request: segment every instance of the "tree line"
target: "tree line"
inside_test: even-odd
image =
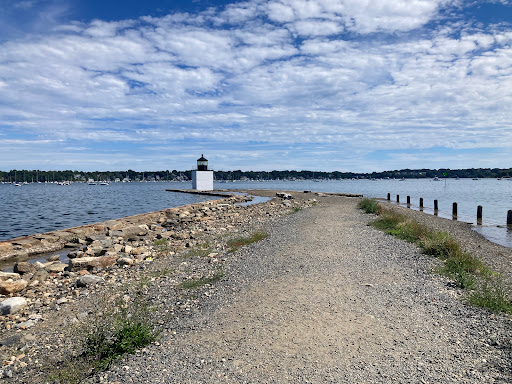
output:
[[[443,177],[454,178],[497,178],[512,177],[512,168],[505,169],[493,168],[473,168],[471,169],[406,169],[380,172],[362,173],[333,171],[327,172],[303,170],[246,171],[237,170],[229,171],[214,171],[215,180],[224,181],[255,180],[284,180],[347,179],[426,178]],[[0,182],[40,182],[87,181],[91,179],[95,181],[113,181],[117,180],[136,181],[176,181],[191,180],[192,170],[180,171],[174,170],[138,172],[132,170],[122,171],[100,171],[88,172],[68,170],[59,171],[21,170],[12,170],[8,171],[0,171]]]

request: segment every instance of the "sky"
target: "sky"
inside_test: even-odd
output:
[[[253,0],[243,1],[215,0],[0,0],[0,170],[24,169],[93,171],[98,170],[191,170],[202,153],[213,170],[307,170],[368,172],[412,168],[512,168],[512,0]]]

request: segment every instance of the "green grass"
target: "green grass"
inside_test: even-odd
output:
[[[358,204],[359,208],[365,211],[365,213],[372,214],[378,214],[380,210],[380,207],[376,199],[370,198],[363,198]]]
[[[260,231],[256,231],[258,232],[254,232],[251,236],[247,237],[240,237],[228,240],[226,245],[230,248],[229,250],[230,252],[234,252],[241,247],[247,245],[251,244],[255,242],[260,241],[268,237],[267,233]]]
[[[211,284],[221,279],[225,275],[222,270],[218,270],[213,276],[204,278],[185,280],[180,284],[180,287],[184,289],[195,289],[202,286],[209,284]]]
[[[122,294],[104,295],[97,303],[94,312],[81,324],[72,330],[73,350],[76,351],[63,362],[51,366],[47,379],[52,382],[63,383],[80,383],[96,373],[107,369],[117,360],[125,354],[132,354],[137,350],[153,342],[157,339],[159,332],[152,320],[155,317],[150,314],[156,309],[150,307],[141,291],[140,286],[132,286],[127,297],[133,297],[133,300],[125,300]]]
[[[154,241],[153,245],[156,246],[166,246],[168,242],[168,240],[163,238],[159,239],[158,239]]]
[[[303,208],[299,206],[295,206],[297,207],[293,207],[292,210],[293,213],[299,212],[303,210]]]
[[[512,303],[508,298],[503,287],[503,284],[499,281],[487,279],[482,285],[481,289],[474,291],[469,297],[468,302],[473,305],[485,308],[496,313],[502,312],[512,314]]]
[[[487,308],[492,311],[512,313],[512,304],[507,297],[503,282],[497,279],[498,274],[489,269],[482,261],[464,250],[456,240],[447,233],[432,230],[402,214],[386,209],[380,209],[379,216],[370,225],[389,234],[418,245],[424,253],[433,256],[442,260],[443,264],[434,270],[438,273],[448,277],[457,286],[471,292],[468,302],[474,305]]]

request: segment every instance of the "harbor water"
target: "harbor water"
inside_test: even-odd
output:
[[[93,223],[212,199],[212,196],[191,195],[179,193],[167,192],[166,189],[182,189],[191,188],[191,183],[165,182],[153,183],[112,183],[106,186],[81,183],[74,183],[70,185],[44,184],[28,184],[17,187],[11,184],[0,184],[0,241],[22,236]],[[215,182],[215,189],[262,189],[323,192],[352,193],[362,194],[369,197],[384,198],[390,193],[392,202],[396,202],[396,196],[400,194],[400,202],[405,204],[407,196],[411,197],[411,209],[418,209],[420,196],[424,199],[425,212],[433,213],[433,200],[439,200],[439,216],[451,218],[452,202],[458,202],[458,220],[476,224],[476,213],[478,204],[483,207],[483,225],[475,226],[476,230],[492,241],[512,248],[512,231],[506,228],[507,211],[512,209],[512,181],[492,179],[451,179],[436,181],[428,179],[384,180],[366,180],[287,181],[261,181]]]

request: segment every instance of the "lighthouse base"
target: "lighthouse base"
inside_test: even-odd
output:
[[[192,171],[192,189],[203,191],[209,191],[213,190],[213,171]]]

